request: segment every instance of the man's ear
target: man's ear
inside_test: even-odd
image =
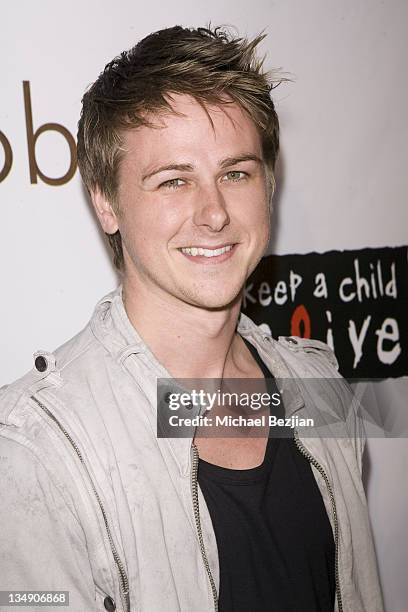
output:
[[[111,204],[106,197],[99,189],[91,192],[91,200],[100,223],[103,229],[106,234],[114,234],[118,230],[118,226],[117,217],[115,213]]]

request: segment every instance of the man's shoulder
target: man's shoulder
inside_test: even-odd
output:
[[[273,356],[278,354],[281,360],[291,369],[300,370],[303,375],[320,375],[338,377],[339,364],[333,350],[329,345],[322,341],[309,338],[305,338],[293,335],[287,336],[280,335],[275,338],[268,324],[264,323],[258,325],[247,315],[241,313],[239,322],[238,331],[244,335],[251,337],[255,345],[263,352]]]
[[[279,336],[275,340],[267,324],[256,325],[248,316],[241,317],[239,331],[249,337],[258,350],[264,361],[281,385],[286,378],[295,379],[295,385],[289,384],[283,394],[284,406],[298,415],[312,416],[315,424],[313,431],[315,455],[320,453],[323,464],[327,453],[333,457],[339,457],[339,453],[361,474],[362,457],[365,440],[364,426],[361,417],[358,413],[358,404],[348,383],[339,372],[339,364],[333,351],[328,344],[321,341],[295,336]],[[310,444],[310,432],[306,432],[305,445]],[[302,408],[301,412],[295,411]]]
[[[94,331],[94,322],[100,310],[105,298],[110,298],[113,292],[99,301],[96,306],[91,318],[84,328],[64,343],[52,351],[44,350],[37,350],[33,355],[32,368],[21,377],[0,388],[0,425],[10,423],[10,415],[25,411],[24,407],[32,397],[45,391],[61,398],[80,382],[99,369],[99,365],[109,358],[109,351]]]
[[[87,370],[85,364],[90,358],[92,353],[94,357],[101,349],[87,325],[86,327],[54,351],[38,350],[33,354],[33,364],[31,369],[18,379],[0,388],[0,424],[6,425],[12,422],[12,415],[24,414],[26,405],[33,396],[44,390],[57,390],[67,384],[71,377]]]

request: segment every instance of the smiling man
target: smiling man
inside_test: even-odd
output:
[[[1,589],[9,591],[64,591],[65,602],[74,612],[96,610],[195,612],[314,611],[381,612],[382,605],[361,473],[363,442],[361,423],[332,383],[327,388],[330,416],[323,431],[308,438],[300,428],[286,436],[275,435],[265,420],[253,436],[224,424],[242,421],[236,404],[215,435],[207,435],[201,426],[188,430],[184,437],[158,437],[158,380],[250,381],[284,399],[280,410],[289,422],[300,415],[324,417],[317,410],[318,399],[305,392],[302,379],[341,381],[332,351],[322,342],[292,337],[275,340],[240,311],[245,282],[267,249],[278,142],[278,121],[270,95],[273,83],[254,53],[261,36],[249,42],[219,30],[174,27],[152,34],[108,64],[84,97],[78,135],[78,163],[101,226],[108,237],[122,281],[117,289],[99,301],[87,328],[53,353],[36,352],[32,371],[0,391],[1,509]],[[186,408],[190,424],[203,415],[205,406]]]

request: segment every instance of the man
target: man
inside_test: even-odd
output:
[[[353,411],[343,419],[349,437],[303,437],[300,428],[293,439],[269,437],[268,427],[255,436],[207,436],[194,427],[188,437],[156,437],[158,379],[257,380],[261,385],[280,380],[285,414],[315,414],[317,398],[306,397],[300,382],[288,387],[285,381],[303,378],[339,379],[334,355],[324,343],[292,337],[275,340],[240,312],[244,284],[268,245],[274,168],[278,150],[278,121],[270,95],[272,84],[254,53],[261,36],[250,43],[217,30],[175,28],[155,32],[111,62],[84,96],[78,135],[78,163],[97,215],[113,249],[115,264],[122,274],[121,286],[100,301],[87,328],[53,353],[36,352],[33,371],[2,390],[0,418],[3,500],[1,510],[2,590],[69,591],[69,607],[75,611],[102,610],[180,611],[305,610],[381,611],[382,605],[361,474],[362,441],[360,424]],[[345,408],[334,393],[328,404],[337,416]]]

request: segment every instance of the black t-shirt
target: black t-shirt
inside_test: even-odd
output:
[[[321,495],[308,461],[297,449],[293,439],[284,437],[275,438],[269,437],[263,463],[255,468],[240,470],[223,468],[199,459],[198,481],[210,513],[218,546],[220,572],[219,612],[333,612],[335,596],[334,559],[335,552],[333,534]],[[268,385],[275,383],[253,346],[246,342],[268,380]]]

